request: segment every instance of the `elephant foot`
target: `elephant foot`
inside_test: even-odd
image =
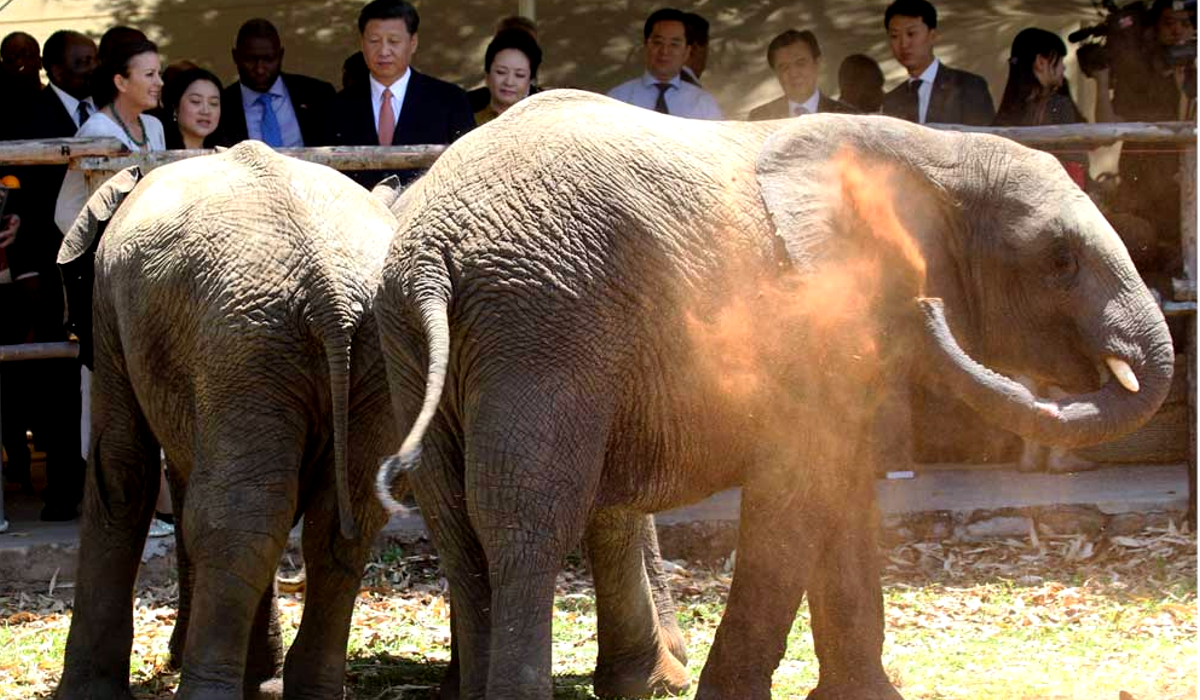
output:
[[[659,635],[661,642],[680,664],[686,666],[688,661],[687,652],[687,645],[681,630],[676,626],[660,625]]]
[[[807,696],[807,700],[904,700],[898,691],[887,681],[877,681],[872,683],[820,684]]]
[[[593,679],[594,692],[600,698],[636,698],[683,694],[690,686],[690,678],[685,667],[665,645],[660,645],[653,660],[647,663],[631,662],[609,662],[597,666]]]
[[[453,657],[440,683],[438,696],[439,700],[458,700],[460,697],[460,674],[459,665],[457,659]]]
[[[94,682],[74,683],[64,679],[58,686],[52,696],[53,700],[134,700],[134,696],[127,685],[114,682],[110,683],[98,683]]]
[[[282,678],[271,678],[259,684],[252,689],[248,688],[245,696],[245,700],[282,700],[284,697],[284,687]]]

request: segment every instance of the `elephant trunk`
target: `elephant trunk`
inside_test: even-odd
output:
[[[1169,340],[1159,342],[1159,333],[1151,333],[1140,358],[1101,358],[1113,371],[1113,377],[1098,390],[1053,401],[1038,398],[1022,385],[981,365],[964,352],[954,338],[945,319],[942,299],[918,298],[932,354],[930,366],[940,382],[966,403],[1000,426],[1035,442],[1065,447],[1080,447],[1114,439],[1143,425],[1158,409],[1170,389],[1173,370],[1173,350]],[[1167,332],[1164,324],[1161,335]]]

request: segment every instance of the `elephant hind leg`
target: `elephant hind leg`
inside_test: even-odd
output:
[[[595,501],[612,420],[612,397],[585,387],[574,373],[563,377],[552,370],[539,376],[506,377],[504,386],[493,388],[475,416],[469,416],[465,443],[467,499],[471,521],[485,552],[491,589],[491,631],[488,688],[488,700],[512,698],[547,700],[552,696],[551,667],[551,626],[556,578],[564,558],[582,539]],[[593,374],[592,379],[603,385],[604,377]]]
[[[210,449],[197,457],[190,476],[183,517],[185,546],[193,564],[194,580],[191,617],[187,635],[178,698],[242,698],[248,685],[256,685],[263,675],[273,674],[279,658],[269,650],[279,644],[270,640],[274,605],[273,584],[275,572],[296,510],[299,467],[302,457],[297,447],[304,444],[306,429],[301,426],[259,424],[253,441],[249,441],[237,412],[224,416],[205,416],[201,422],[199,443]],[[256,668],[248,669],[252,641],[268,650]]]
[[[586,538],[596,590],[599,652],[594,679],[595,693],[601,697],[645,697],[667,693],[680,694],[689,687],[690,681],[685,667],[686,653],[682,636],[674,619],[674,607],[661,565],[652,516],[610,509],[599,513],[591,520]]]
[[[442,681],[438,697],[448,700],[460,698],[481,698],[486,696],[489,664],[491,620],[490,611],[491,591],[486,557],[468,515],[463,478],[463,458],[461,449],[452,438],[445,417],[437,415],[424,441],[421,467],[409,474],[409,480],[438,553],[442,570],[449,584],[451,603],[451,662]]]
[[[66,646],[64,669],[55,697],[65,700],[88,697],[131,698],[128,673],[133,634],[132,602],[140,556],[150,522],[159,483],[159,449],[135,397],[118,350],[113,349],[110,335],[110,342],[97,341],[89,467],[86,478],[74,612]]]

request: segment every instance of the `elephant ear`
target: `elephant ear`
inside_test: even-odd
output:
[[[833,234],[834,201],[825,182],[834,152],[834,139],[822,138],[820,126],[812,124],[823,115],[814,115],[801,119],[786,120],[786,125],[775,132],[765,141],[757,159],[755,171],[764,203],[792,265],[801,272],[811,272],[817,263],[824,245]]]
[[[141,178],[142,174],[139,166],[131,166],[119,172],[104,183],[89,199],[72,226],[65,234],[58,254],[57,261],[59,265],[66,265],[85,255],[94,253],[104,229],[125,199]]]
[[[830,257],[844,257],[858,250],[907,262],[895,277],[915,294],[929,292],[924,283],[949,272],[954,247],[956,206],[944,185],[951,182],[959,165],[956,136],[885,117],[818,114],[788,121],[765,141],[756,163],[756,175],[763,201],[792,265],[801,272],[813,272]]]
[[[395,200],[398,199],[402,191],[402,185],[398,176],[394,175],[389,175],[374,186],[371,190],[371,194],[386,207],[390,209]]]
[[[66,297],[67,329],[78,337],[80,346],[79,359],[87,367],[92,368],[93,346],[92,319],[91,315],[94,272],[94,256],[104,230],[122,203],[141,178],[141,169],[137,166],[132,166],[121,171],[104,183],[90,198],[82,211],[64,237],[57,260],[62,277]]]

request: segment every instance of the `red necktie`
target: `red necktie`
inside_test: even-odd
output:
[[[378,139],[379,145],[388,146],[392,144],[395,126],[395,117],[392,105],[392,93],[386,87],[382,94],[382,101],[379,114],[378,133]]]

